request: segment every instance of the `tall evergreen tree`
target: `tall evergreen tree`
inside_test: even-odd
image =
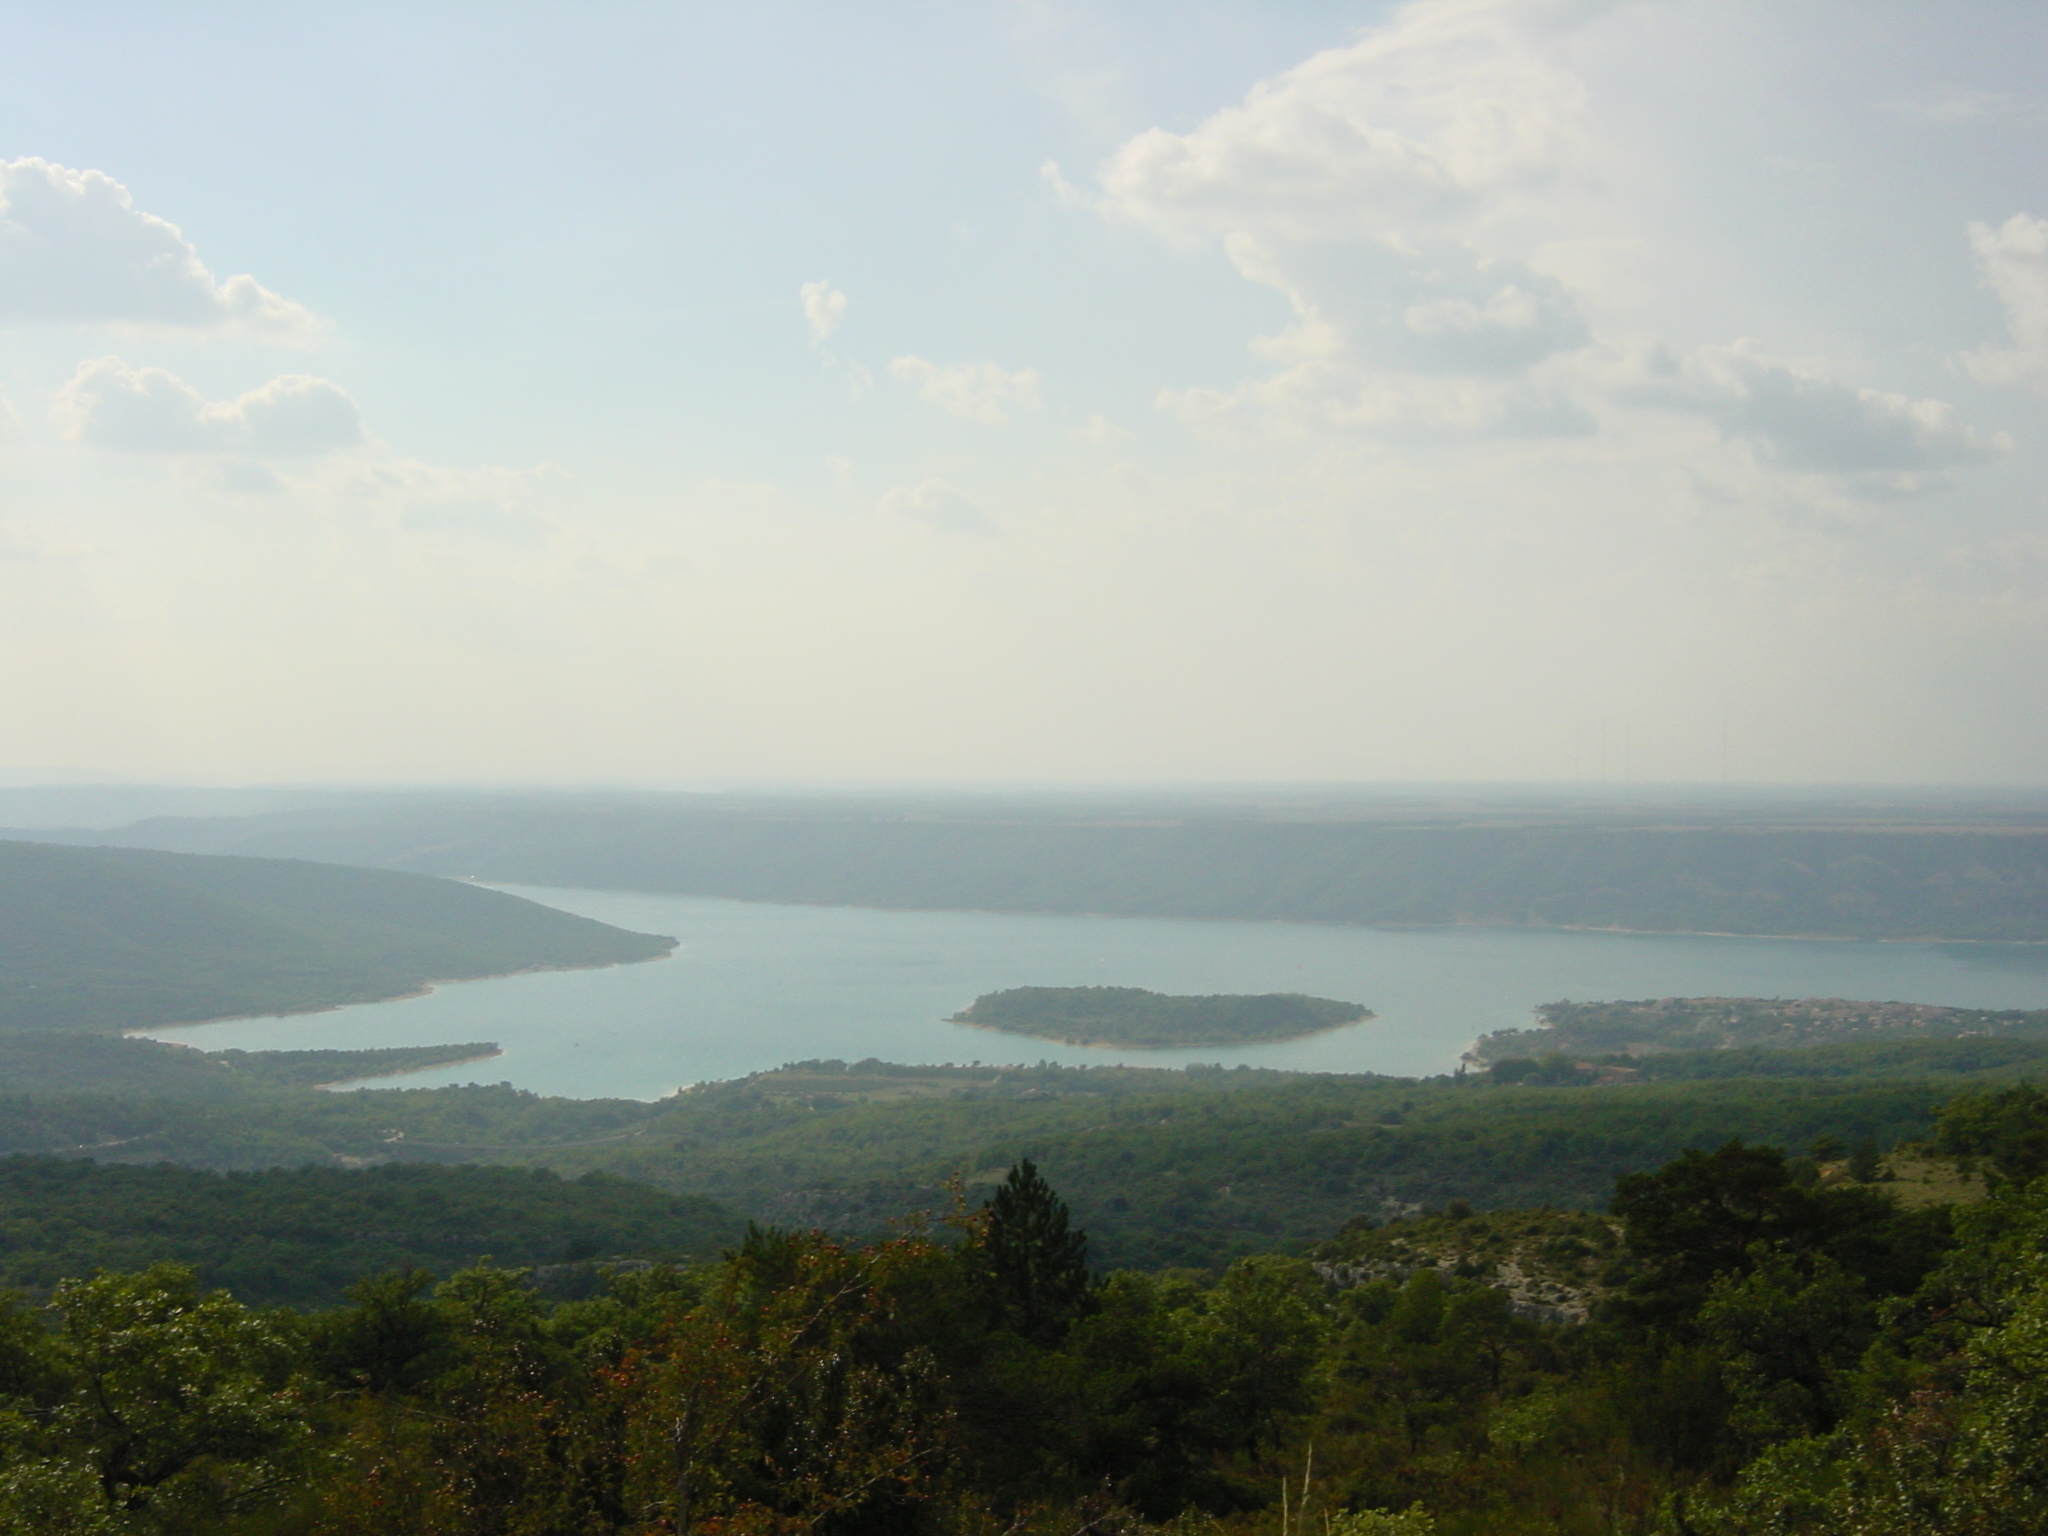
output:
[[[1085,1233],[1071,1226],[1069,1209],[1028,1158],[1011,1167],[1006,1179],[983,1208],[977,1244],[981,1280],[999,1324],[1031,1339],[1055,1342],[1087,1304],[1091,1289]]]

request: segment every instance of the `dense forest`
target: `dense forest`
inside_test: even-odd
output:
[[[1090,986],[1056,987],[1025,986],[984,995],[951,1018],[955,1022],[1085,1046],[1110,1045],[1149,1048],[1248,1043],[1291,1039],[1368,1019],[1372,1013],[1360,1005],[1293,994],[1173,996],[1133,987]]]
[[[1874,1042],[1788,1051],[1677,1053],[1650,1059],[1672,1075],[1603,1087],[1576,1062],[1519,1083],[1480,1073],[1431,1079],[1318,1076],[1208,1067],[1176,1071],[1119,1067],[933,1068],[813,1061],[655,1101],[551,1099],[503,1086],[323,1093],[251,1084],[201,1098],[78,1093],[0,1097],[0,1153],[80,1156],[133,1165],[169,1161],[231,1171],[303,1164],[501,1163],[548,1168],[571,1178],[594,1170],[717,1201],[753,1219],[865,1237],[936,1203],[949,1176],[983,1188],[1018,1158],[1031,1157],[1068,1191],[1104,1262],[1122,1266],[1210,1266],[1238,1255],[1290,1251],[1363,1212],[1377,1217],[1462,1200],[1476,1206],[1598,1207],[1617,1175],[1732,1136],[1797,1147],[1824,1136],[1885,1144],[1926,1134],[1939,1104],[1963,1091],[2036,1077],[2048,1066],[2048,1041],[1976,1039]]]
[[[1197,1536],[1460,1536],[1611,1532],[1659,1536],[1855,1536],[2037,1532],[2048,1520],[2037,1450],[2047,1432],[2048,1095],[2022,1086],[1952,1100],[1921,1151],[1981,1166],[1988,1180],[1966,1204],[1898,1202],[1875,1159],[1854,1172],[1735,1139],[1620,1178],[1601,1216],[1446,1209],[1382,1222],[1362,1217],[1305,1257],[1257,1256],[1205,1271],[1102,1271],[1064,1201],[1027,1160],[984,1198],[867,1245],[804,1231],[752,1228],[715,1263],[614,1266],[593,1295],[556,1300],[519,1269],[397,1270],[358,1281],[343,1304],[310,1311],[265,1310],[169,1264],[72,1280],[0,1312],[0,1529],[65,1536],[580,1536],[730,1533]]]
[[[295,861],[0,842],[0,1032],[70,1030],[101,1032],[234,1016],[298,1012],[406,995],[434,982],[536,969],[612,964],[658,957],[674,947],[674,939],[636,934],[492,890],[420,875]]]
[[[398,1165],[359,1170],[309,1167],[218,1174],[163,1164],[136,1166],[17,1156],[0,1160],[0,1287],[44,1293],[64,1278],[173,1260],[191,1266],[205,1285],[225,1287],[250,1304],[329,1305],[340,1301],[347,1285],[379,1272],[419,1268],[443,1274],[480,1262],[568,1270],[607,1260],[669,1261],[710,1257],[742,1236],[744,1222],[707,1199],[666,1193],[596,1172],[565,1181],[547,1170],[483,1166]]]
[[[774,902],[1390,924],[1486,923],[1725,933],[2036,941],[2048,939],[2048,831],[2034,806],[2027,815],[1873,814],[1859,808],[1640,807],[1563,815],[1513,803],[1487,807],[1241,806],[1156,799],[1111,806],[994,798],[899,804],[851,797],[805,802],[710,796],[431,798],[221,818],[161,818],[111,832],[70,834],[91,841],[322,860],[516,883],[672,892]]]

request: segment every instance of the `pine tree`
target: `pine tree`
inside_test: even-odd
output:
[[[984,1206],[977,1244],[981,1281],[1000,1325],[1041,1342],[1055,1341],[1086,1305],[1091,1291],[1085,1232],[1071,1228],[1069,1209],[1028,1158],[1013,1166],[1004,1182]]]

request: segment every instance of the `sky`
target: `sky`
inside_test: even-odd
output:
[[[714,5],[0,5],[0,772],[209,783],[2048,783],[2048,7],[2016,0],[1421,0],[1417,3],[776,3]]]

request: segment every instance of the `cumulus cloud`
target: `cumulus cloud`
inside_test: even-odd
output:
[[[1354,247],[1330,240],[1299,244],[1277,257],[1241,241],[1233,254],[1242,273],[1285,293],[1298,319],[1285,332],[1255,344],[1255,349],[1279,357],[1320,354],[1344,358],[1383,373],[1508,375],[1527,371],[1552,356],[1584,346],[1591,336],[1573,297],[1562,284],[1516,259],[1485,257],[1458,242],[1442,240],[1397,248],[1371,243]]]
[[[848,303],[846,295],[826,280],[804,283],[800,290],[802,305],[813,343],[820,344],[831,336],[842,322]]]
[[[1279,369],[1231,388],[1168,388],[1156,403],[1194,426],[1255,440],[1330,432],[1400,443],[1434,438],[1580,436],[1599,431],[1603,401],[1650,404],[1704,418],[1762,463],[1793,473],[1842,476],[1852,490],[1899,490],[2008,450],[2005,438],[1971,430],[1946,403],[1858,387],[1740,346],[1707,350],[1620,378],[1601,375],[1606,347],[1588,316],[1613,310],[1594,265],[1558,254],[1637,242],[1637,215],[1608,189],[1631,163],[1597,134],[1587,88],[1569,62],[1582,25],[1618,7],[1603,0],[1418,0],[1362,35],[1257,85],[1237,104],[1180,133],[1157,128],[1127,141],[1099,171],[1097,207],[1105,217],[1147,228],[1180,245],[1217,245],[1244,278],[1283,294],[1294,315],[1289,326],[1251,345]],[[2011,316],[2012,345],[1971,360],[1985,376],[2040,378],[2048,355],[2048,223],[2024,217],[1971,233],[1981,267]]]
[[[890,371],[895,377],[918,388],[923,397],[956,416],[998,425],[1008,423],[1011,409],[1035,409],[1039,403],[1039,376],[1034,369],[1008,370],[988,362],[941,366],[913,356],[902,356],[891,362]]]
[[[999,533],[998,527],[983,509],[953,486],[938,478],[927,478],[916,485],[893,487],[880,498],[879,507],[885,513],[902,515],[949,531],[982,534]]]
[[[346,393],[327,380],[306,375],[284,375],[231,401],[211,402],[177,376],[157,367],[131,368],[114,356],[85,362],[56,398],[55,413],[69,435],[104,450],[149,454],[227,453],[250,458],[314,456],[359,446],[364,436],[357,405]]]
[[[1295,321],[1254,349],[1294,367],[1237,393],[1235,409],[1315,400],[1312,421],[1477,423],[1534,420],[1520,407],[1540,394],[1513,381],[1592,340],[1576,293],[1533,263],[1545,232],[1548,200],[1594,185],[1585,85],[1553,56],[1562,30],[1605,5],[1495,0],[1423,0],[1348,46],[1328,50],[1253,89],[1243,101],[1182,134],[1155,128],[1123,144],[1098,174],[1104,216],[1149,228],[1180,245],[1216,242],[1244,277],[1282,293]],[[1502,380],[1499,387],[1445,385],[1451,378]],[[1333,409],[1331,392],[1349,392],[1349,402]]]
[[[1963,423],[1948,403],[1859,387],[1761,355],[1745,343],[1730,347],[1705,349],[1683,362],[1662,348],[1654,348],[1634,363],[1638,378],[1616,390],[1620,398],[1701,414],[1766,461],[1797,471],[1884,479],[1905,489],[1915,477],[1992,459],[2011,449],[2005,434],[1983,434]]]
[[[1584,159],[1584,86],[1546,56],[1542,45],[1563,13],[1603,8],[1433,0],[1404,9],[1393,23],[1349,46],[1326,51],[1252,90],[1242,105],[1220,112],[1186,135],[1155,128],[1123,145],[1099,176],[1108,211],[1184,239],[1250,235],[1279,244],[1335,238],[1377,240],[1461,226],[1502,196],[1549,187]]]
[[[1965,359],[1972,374],[1990,383],[2028,383],[2048,388],[2048,221],[2018,212],[1997,228],[1972,222],[1967,233],[1983,281],[1999,299],[2006,312],[2010,345],[1981,349]]]
[[[144,324],[191,328],[228,328],[287,340],[318,332],[321,324],[311,312],[267,289],[248,274],[217,279],[175,225],[136,209],[127,188],[98,170],[72,170],[34,157],[0,164],[0,321]]]

